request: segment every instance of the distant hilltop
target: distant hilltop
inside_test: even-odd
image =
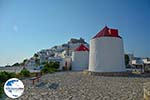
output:
[[[70,43],[74,44],[77,43],[87,44],[89,43],[85,42],[86,41],[82,38],[79,39],[71,38],[69,42],[68,41],[68,45]]]

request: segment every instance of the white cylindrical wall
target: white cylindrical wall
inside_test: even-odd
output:
[[[115,37],[99,37],[101,38],[97,38],[90,40],[90,48],[89,65],[89,71],[98,72],[121,72],[125,71],[124,53],[123,44],[123,40],[121,38]]]
[[[88,69],[89,59],[89,52],[87,51],[74,51],[72,54],[72,70],[83,70]]]

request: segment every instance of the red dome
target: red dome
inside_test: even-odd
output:
[[[97,35],[93,37],[94,40],[94,38],[107,37],[117,37],[121,38],[118,34],[118,30],[116,29],[111,29],[106,26],[101,30],[101,31],[97,33]]]
[[[81,44],[80,46],[75,49],[75,51],[89,51],[89,50],[85,45]]]

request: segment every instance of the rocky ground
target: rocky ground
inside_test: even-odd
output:
[[[25,86],[25,90],[23,95],[18,99],[21,100],[143,100],[143,83],[148,82],[150,82],[150,78],[134,77],[112,77],[96,76],[86,75],[81,72],[59,72],[52,74],[48,74],[41,77],[40,82],[38,82],[34,85],[32,85],[32,83],[30,79],[23,80]],[[9,100],[9,98],[6,99]]]

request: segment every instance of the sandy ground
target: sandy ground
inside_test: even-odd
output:
[[[143,83],[150,82],[150,78],[134,77],[112,77],[100,76],[86,75],[81,72],[56,72],[58,73],[51,74],[47,74],[42,76],[39,83],[37,81],[35,85],[32,85],[32,81],[28,79],[23,80],[25,87],[25,89],[24,94],[17,100],[143,100]],[[8,97],[7,100],[10,100]]]

